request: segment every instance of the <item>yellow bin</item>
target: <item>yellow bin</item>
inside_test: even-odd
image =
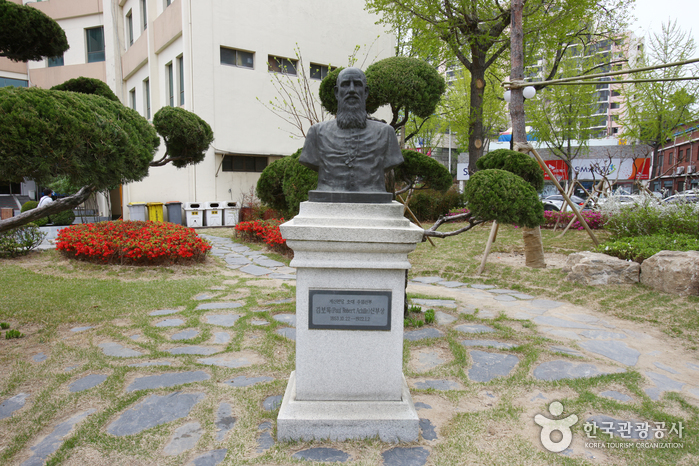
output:
[[[147,203],[148,213],[148,219],[151,221],[161,222],[164,220],[163,213],[163,203],[157,202]]]

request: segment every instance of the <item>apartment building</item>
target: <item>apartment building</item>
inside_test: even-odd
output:
[[[292,154],[303,145],[303,141],[289,136],[294,127],[262,105],[279,97],[272,83],[273,73],[283,73],[293,80],[299,75],[296,51],[300,51],[312,86],[316,88],[332,66],[347,66],[349,56],[360,46],[358,67],[366,59],[364,66],[394,54],[395,37],[376,24],[378,18],[364,10],[364,0],[333,2],[321,0],[257,1],[235,0],[50,0],[30,3],[55,19],[66,31],[70,48],[62,57],[17,66],[15,72],[5,71],[4,62],[0,62],[0,78],[23,80],[28,85],[49,87],[76,76],[88,76],[104,80],[122,101],[149,120],[163,106],[178,106],[195,113],[211,125],[215,139],[202,163],[181,169],[170,166],[152,168],[147,179],[121,187],[119,197],[123,207],[133,202],[188,202],[239,201],[254,188],[262,170],[275,159]],[[123,208],[124,218],[129,219],[128,209]]]

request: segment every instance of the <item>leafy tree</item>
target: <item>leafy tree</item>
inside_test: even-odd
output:
[[[654,82],[638,83],[625,87],[624,92],[626,103],[622,119],[625,129],[623,136],[650,146],[654,152],[652,172],[652,177],[658,175],[658,151],[668,140],[672,139],[675,128],[680,124],[692,121],[696,118],[696,96],[699,91],[699,81],[676,81],[662,82],[656,80],[679,78],[688,75],[685,67],[670,67],[636,74],[636,79],[650,79]],[[650,35],[646,48],[647,52],[639,59],[638,67],[661,65],[690,59],[694,57],[696,50],[696,45],[692,36],[680,29],[676,22],[664,23],[661,32]],[[692,72],[695,76],[699,73],[694,64]]]
[[[166,148],[166,153],[160,160],[151,162],[149,166],[161,166],[171,163],[179,169],[191,164],[197,164],[204,160],[207,150],[214,138],[212,129],[205,121],[195,114],[180,108],[165,106],[156,112],[153,119],[153,124],[158,133],[163,137]]]
[[[0,0],[0,57],[6,57],[14,61],[25,61],[40,60],[45,57],[61,56],[69,47],[64,31],[55,21],[42,12],[32,7],[13,3],[5,0]]]
[[[383,22],[402,30],[409,29],[415,34],[404,34],[411,38],[413,48],[417,49],[422,56],[432,57],[436,56],[449,64],[455,57],[470,74],[468,148],[471,168],[476,165],[476,161],[483,153],[485,135],[483,120],[486,73],[509,49],[509,38],[507,33],[511,20],[511,10],[507,3],[503,4],[497,0],[463,2],[454,0],[368,0],[367,5],[370,11],[382,13]],[[618,26],[617,19],[626,13],[628,0],[531,0],[526,3],[524,14],[524,33],[527,40],[540,56],[546,51],[554,51],[547,63],[550,67],[549,76],[555,75],[559,62],[568,46],[599,32],[602,27],[609,29]]]
[[[436,191],[445,192],[453,185],[453,179],[447,168],[437,161],[425,155],[415,151],[409,150],[403,150],[404,163],[393,169],[396,182],[403,182],[405,185],[395,192],[397,195],[412,189],[431,189]]]
[[[63,82],[63,83],[52,87],[51,90],[68,91],[76,92],[84,94],[98,95],[115,102],[119,102],[118,98],[105,82],[95,78],[79,77]]]
[[[446,86],[444,79],[433,66],[419,59],[404,57],[391,57],[379,61],[369,66],[365,72],[369,93],[366,104],[367,113],[371,114],[377,111],[379,107],[387,105],[391,108],[392,118],[389,124],[395,129],[405,126],[411,114],[424,119],[430,117],[434,112],[445,90]],[[326,76],[320,85],[319,94],[323,107],[332,114],[337,114],[337,103],[334,93],[337,77],[342,68],[338,68]],[[410,139],[414,134],[406,135],[406,140]]]

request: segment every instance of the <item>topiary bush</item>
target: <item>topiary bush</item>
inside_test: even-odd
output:
[[[408,206],[416,217],[420,222],[437,220],[439,217],[448,215],[451,210],[459,206],[462,202],[462,198],[457,189],[453,188],[446,192],[442,192],[429,189],[415,191],[408,201]]]
[[[37,225],[33,223],[29,223],[18,228],[0,233],[0,257],[14,257],[27,254],[30,251],[38,246],[43,240],[47,233],[42,232]]]
[[[505,149],[499,149],[490,152],[477,160],[476,165],[479,170],[494,169],[498,169],[507,171],[519,176],[532,185],[537,192],[542,192],[544,185],[544,177],[542,168],[536,161],[524,153]]]
[[[409,150],[401,150],[405,162],[394,169],[394,176],[396,181],[402,181],[408,184],[417,179],[420,184],[436,191],[445,192],[453,185],[453,178],[446,167],[434,159],[418,152]]]
[[[316,188],[318,177],[316,172],[302,165],[297,161],[303,149],[299,149],[289,157],[285,157],[268,165],[262,173],[256,187],[256,196],[265,204],[271,208],[280,212],[287,218],[291,218],[298,214],[301,202],[308,200],[308,192]]]
[[[540,201],[533,186],[522,178],[508,171],[496,169],[486,169],[474,173],[470,178],[464,189],[464,196],[468,202],[467,206],[476,218],[484,220],[496,220],[501,223],[507,223],[534,228],[544,223],[543,205]]]
[[[112,101],[121,103],[118,98],[105,82],[95,78],[80,77],[68,80],[58,85],[52,87],[51,90],[67,91],[93,95],[98,95]]]
[[[182,168],[190,164],[195,164],[204,160],[206,153],[214,138],[212,129],[208,123],[195,114],[178,107],[165,106],[156,112],[153,118],[153,124],[158,133],[162,136],[165,142],[168,159],[175,167]]]
[[[212,247],[198,236],[194,229],[167,222],[119,221],[105,222],[75,225],[67,227],[59,231],[56,241],[56,249],[69,257],[91,262],[136,265],[184,264],[204,260],[207,253]]]
[[[38,207],[38,201],[26,201],[22,206],[20,210],[21,213],[31,210]],[[37,227],[45,226],[49,221],[48,217],[44,217],[37,220],[33,222]]]
[[[56,226],[61,226],[72,225],[76,217],[72,210],[66,210],[61,212],[60,212],[51,216],[51,222]]]
[[[622,259],[635,261],[640,263],[659,252],[663,250],[678,251],[682,251],[699,250],[699,237],[695,235],[679,233],[671,234],[663,234],[662,233],[645,236],[622,238],[606,242],[597,247],[597,251]]]
[[[0,8],[0,52],[0,56],[6,57],[14,61],[36,61],[48,57],[54,57],[62,55],[69,47],[65,33],[58,23],[36,8],[8,1],[0,1]]]

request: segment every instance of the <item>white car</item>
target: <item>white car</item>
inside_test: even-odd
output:
[[[561,194],[549,196],[542,200],[544,207],[544,211],[561,211],[565,203],[565,211],[571,211],[570,206],[567,204],[562,195]],[[577,205],[579,209],[582,209],[584,204],[585,204],[585,200],[577,196],[573,195],[574,196],[570,196],[570,200]],[[589,205],[585,206],[585,210],[589,209]]]

